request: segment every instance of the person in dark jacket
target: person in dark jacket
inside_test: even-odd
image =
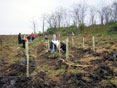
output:
[[[57,46],[52,42],[50,42],[50,44],[51,54],[55,53],[53,52],[58,52]]]
[[[63,52],[61,53],[65,54],[66,52],[66,44],[62,42],[60,43],[61,45],[60,49],[61,48]]]
[[[18,44],[21,44],[22,42],[21,33],[19,33],[18,36]]]

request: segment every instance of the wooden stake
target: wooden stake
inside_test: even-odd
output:
[[[84,36],[83,38],[83,49],[84,47]]]
[[[67,37],[66,42],[66,59],[70,58],[69,57],[69,51],[68,46],[69,48],[68,43],[69,41]]]
[[[93,43],[93,49],[95,53],[95,39],[93,35],[92,39]]]
[[[26,74],[28,78],[29,76],[29,56],[28,49],[29,51],[28,46],[28,40],[27,40],[25,45],[26,47],[25,46],[27,60],[27,65]]]

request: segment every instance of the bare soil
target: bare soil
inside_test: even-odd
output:
[[[18,45],[17,42],[17,37],[15,36],[0,36],[0,88],[117,88],[117,57],[112,56],[117,54],[117,39],[109,38],[104,38],[100,36],[96,36],[96,52],[93,51],[92,46],[92,41],[90,36],[87,36],[85,40],[85,46],[86,47],[82,48],[82,37],[75,37],[74,40],[74,45],[73,47],[71,40],[69,43],[69,57],[67,60],[64,55],[59,56],[59,54],[55,52],[52,56],[46,47],[44,42],[38,37],[31,43],[29,44],[30,50],[30,61],[35,63],[35,66],[30,66],[30,77],[26,77],[26,64],[23,64],[23,60],[24,62],[26,58],[25,54],[25,50],[22,47],[22,45]],[[62,37],[58,38],[62,41],[66,39]]]

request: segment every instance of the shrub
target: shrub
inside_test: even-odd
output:
[[[117,33],[117,23],[114,24],[109,27],[108,33],[110,34],[114,34]]]
[[[108,34],[117,34],[117,23],[116,23],[112,25],[111,25],[108,30]]]
[[[39,31],[38,36],[42,36],[44,34],[40,32]]]
[[[107,24],[110,25],[112,25],[117,23],[117,21],[111,21]]]
[[[74,25],[73,25],[69,27],[67,31],[70,35],[72,32],[77,33],[77,27]]]
[[[54,28],[50,28],[47,30],[47,34],[54,34],[55,32]]]
[[[78,28],[81,32],[82,31],[84,30],[86,26],[84,24],[80,24]]]

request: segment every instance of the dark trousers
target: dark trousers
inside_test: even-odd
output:
[[[32,41],[36,38],[32,37]]]
[[[22,44],[22,40],[20,38],[18,41],[18,44]]]
[[[22,40],[23,46],[22,46],[25,50],[25,42],[26,41]]]
[[[21,44],[22,42],[21,36],[18,36],[18,44]]]

